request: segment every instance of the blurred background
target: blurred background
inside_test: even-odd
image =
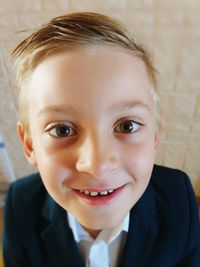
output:
[[[13,48],[37,26],[56,16],[75,11],[95,11],[109,15],[122,21],[136,37],[140,39],[151,52],[156,67],[159,72],[159,88],[162,102],[163,124],[161,146],[157,159],[157,164],[178,168],[187,172],[190,177],[197,196],[200,195],[200,0],[77,0],[0,0],[0,7],[0,129],[0,191],[1,197],[0,202],[2,206],[4,193],[10,182],[33,171],[24,158],[16,133],[17,109],[17,97],[18,91],[14,83],[12,72],[12,64],[10,60],[10,54]],[[2,227],[2,208],[0,214],[0,230]],[[19,32],[28,28],[28,32]]]
[[[199,185],[200,181],[200,47],[200,0],[85,0],[0,0],[0,7],[0,121],[0,133],[1,137],[0,150],[4,156],[0,156],[0,190],[2,194],[10,182],[33,171],[24,158],[16,133],[17,109],[17,97],[18,91],[14,83],[12,72],[12,64],[10,60],[10,54],[13,48],[37,26],[55,16],[77,11],[95,11],[109,15],[122,21],[136,37],[140,39],[151,52],[156,67],[159,72],[159,87],[162,103],[163,123],[161,147],[157,159],[158,164],[182,169],[189,174],[196,193],[200,195]],[[19,32],[28,28],[28,32]],[[5,152],[7,159],[5,160]]]

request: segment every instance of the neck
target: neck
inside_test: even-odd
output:
[[[100,230],[98,229],[99,230],[88,229],[84,227],[84,228],[89,234],[93,239],[96,239],[99,234],[101,232],[101,228]]]

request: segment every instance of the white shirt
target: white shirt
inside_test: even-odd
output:
[[[69,225],[72,230],[74,238],[78,245],[80,252],[82,256],[85,261],[85,267],[116,267],[119,260],[121,256],[122,249],[124,245],[128,230],[129,222],[129,212],[123,222],[119,227],[112,229],[105,229],[101,231],[95,240],[91,237],[87,231],[82,227],[72,214],[68,213],[68,217]]]

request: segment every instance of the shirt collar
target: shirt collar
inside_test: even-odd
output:
[[[114,228],[110,229],[106,229],[102,230],[96,239],[95,242],[101,240],[108,244],[115,240],[120,234],[123,231],[128,232],[129,225],[130,213],[128,213],[122,223],[118,226]],[[78,243],[82,240],[91,241],[89,242],[94,242],[94,240],[88,233],[80,224],[71,213],[67,212],[67,214],[69,225],[72,230],[74,237],[75,241]]]

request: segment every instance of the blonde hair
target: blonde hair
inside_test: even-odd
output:
[[[70,47],[78,47],[89,46],[98,44],[107,45],[111,44],[122,48],[131,52],[142,60],[146,67],[152,86],[153,99],[154,103],[155,113],[158,120],[159,116],[158,97],[156,91],[157,86],[156,81],[156,72],[150,57],[146,49],[117,21],[107,16],[101,14],[88,12],[82,12],[78,13],[74,13],[57,17],[49,21],[49,22],[33,33],[18,45],[14,50],[12,54],[16,69],[16,81],[20,89],[19,102],[19,112],[20,120],[28,131],[28,91],[26,88],[26,83],[34,70],[43,60],[52,55]]]

